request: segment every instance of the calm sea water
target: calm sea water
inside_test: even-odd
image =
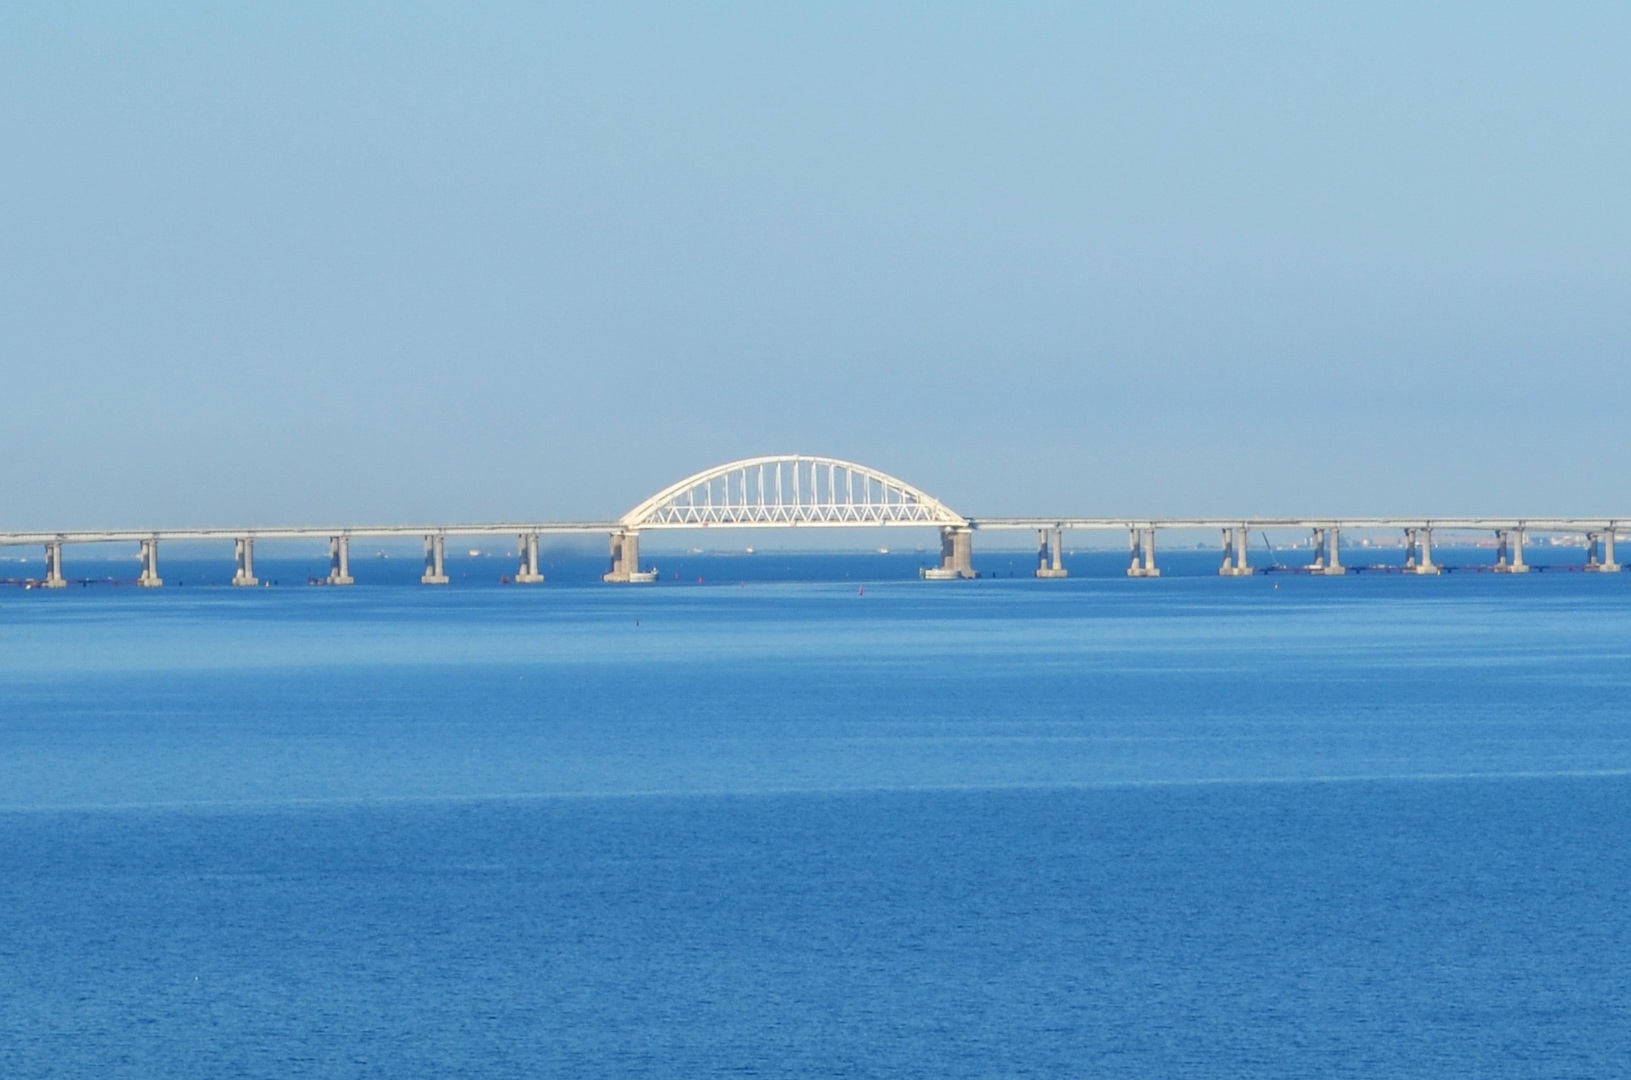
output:
[[[1571,1077],[1626,1075],[1631,1059],[1631,575],[1393,576],[860,582],[885,563],[830,557],[774,564],[692,559],[678,584],[641,589],[569,584],[500,588],[466,566],[466,587],[71,589],[60,595],[0,591],[0,1075],[26,1077],[848,1076]],[[165,576],[205,581],[215,569],[170,564]]]

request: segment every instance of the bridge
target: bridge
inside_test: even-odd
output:
[[[1253,529],[1307,529],[1314,555],[1304,570],[1321,575],[1343,575],[1341,536],[1344,530],[1396,529],[1403,533],[1406,573],[1437,574],[1442,569],[1433,556],[1434,531],[1477,531],[1496,536],[1495,572],[1526,573],[1525,540],[1530,533],[1583,534],[1588,542],[1583,570],[1617,572],[1616,534],[1631,518],[1192,518],[1146,519],[1073,517],[967,518],[915,486],[879,470],[837,458],[785,455],[744,459],[704,470],[664,488],[614,521],[518,521],[480,524],[178,529],[0,533],[0,545],[42,545],[45,551],[45,576],[33,583],[43,588],[65,588],[64,549],[66,545],[119,542],[139,545],[141,586],[160,587],[159,544],[166,541],[230,540],[235,552],[234,586],[258,586],[254,552],[257,539],[310,539],[329,542],[330,570],[326,585],[353,585],[349,554],[352,539],[421,536],[425,546],[424,584],[446,585],[445,542],[448,536],[515,536],[518,540],[519,563],[514,582],[540,584],[539,537],[563,534],[600,534],[610,536],[610,566],[603,580],[615,583],[652,582],[657,572],[642,565],[639,550],[641,533],[657,530],[760,528],[913,527],[940,530],[940,563],[921,572],[929,580],[973,579],[973,536],[978,531],[1034,530],[1038,541],[1037,578],[1067,578],[1062,539],[1067,531],[1126,531],[1130,577],[1159,577],[1155,540],[1160,530],[1217,529],[1221,540],[1221,576],[1250,576],[1247,538]]]

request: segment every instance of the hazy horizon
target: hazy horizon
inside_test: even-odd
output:
[[[1631,147],[1631,12],[1621,6],[1388,5],[1366,7],[1017,5],[395,6],[8,5],[0,15],[0,239],[6,423],[0,427],[0,530],[613,518],[668,482],[711,465],[760,453],[832,454],[892,472],[971,516],[1631,515],[1618,463],[1631,448],[1623,404],[1631,387]]]

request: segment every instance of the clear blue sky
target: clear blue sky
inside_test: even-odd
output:
[[[0,14],[0,528],[611,517],[685,472],[739,456],[787,450],[847,456],[895,472],[969,513],[1631,513],[1631,7],[1621,4],[808,5],[9,4]]]

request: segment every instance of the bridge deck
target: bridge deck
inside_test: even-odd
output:
[[[1290,518],[1286,517],[1204,518],[1117,518],[1049,517],[970,518],[967,525],[978,532],[1056,529],[1079,531],[1150,529],[1314,529],[1412,529],[1487,531],[1509,530],[1575,532],[1631,527],[1631,516],[1624,518],[1467,518]],[[263,539],[385,538],[389,537],[608,534],[628,528],[618,521],[519,522],[361,526],[328,526],[88,530],[0,532],[0,545],[33,545],[51,543],[81,543]],[[835,528],[840,527],[935,528],[922,522],[893,521],[869,522],[788,521],[771,524],[759,522],[717,522],[705,525],[647,522],[640,530],[712,530],[750,528]]]
[[[40,544],[56,542],[71,543],[137,542],[147,540],[230,540],[242,538],[261,539],[327,539],[333,537],[368,538],[470,535],[475,536],[498,535],[611,533],[621,527],[615,522],[514,522],[455,525],[400,525],[378,526],[194,528],[137,530],[76,530],[60,532],[20,532],[0,533],[0,545]]]
[[[1274,528],[1330,528],[1353,529],[1380,528],[1421,528],[1488,531],[1519,529],[1534,531],[1573,531],[1605,529],[1631,523],[1631,518],[1472,518],[1464,517],[1442,518],[1375,517],[1367,518],[1303,518],[1269,517],[1215,518],[1026,518],[976,518],[969,521],[976,530],[1030,530],[1062,528],[1068,530],[1113,530],[1143,528],[1173,529]]]

